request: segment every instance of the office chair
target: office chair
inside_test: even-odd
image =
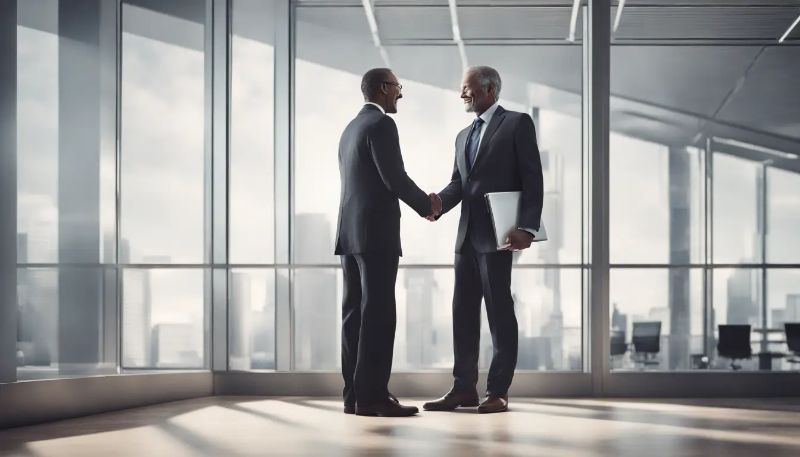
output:
[[[742,369],[736,362],[736,360],[749,359],[752,355],[752,350],[750,341],[751,325],[730,325],[720,324],[718,327],[719,339],[718,337],[717,350],[719,356],[731,359],[730,368],[734,370]]]
[[[640,363],[645,366],[650,365],[658,365],[659,361],[655,358],[660,352],[661,321],[647,321],[645,322],[634,322],[633,325],[632,337],[633,355],[634,362]]]
[[[624,330],[612,330],[610,336],[610,354],[612,357],[616,356],[620,356],[624,355],[627,351],[627,345],[625,341],[626,333]]]
[[[800,363],[800,323],[794,322],[796,323],[784,323],[785,329],[786,343],[790,353],[790,357],[787,358],[787,362],[792,363]]]

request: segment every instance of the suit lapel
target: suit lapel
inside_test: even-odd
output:
[[[470,174],[473,173],[483,160],[487,153],[488,145],[497,129],[504,119],[505,115],[505,110],[500,106],[498,106],[481,140],[477,156],[475,162],[470,170]]]
[[[456,147],[457,155],[456,160],[460,174],[465,179],[468,174],[466,164],[466,158],[465,154],[466,140],[469,132],[469,128],[466,128],[460,132],[457,137],[457,143]]]

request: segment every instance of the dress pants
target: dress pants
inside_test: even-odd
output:
[[[518,327],[510,288],[511,282],[512,252],[508,251],[500,251],[484,254],[476,252],[468,235],[460,253],[455,255],[455,282],[453,304],[454,366],[453,374],[455,390],[473,390],[477,384],[479,353],[481,302],[484,298],[494,350],[487,383],[487,394],[498,395],[506,395],[511,384],[517,361],[518,349]]]
[[[357,254],[341,256],[344,280],[342,312],[342,372],[345,384],[343,394],[345,403],[371,404],[386,399],[388,394],[388,383],[391,371],[396,322],[395,284],[398,270],[399,256],[390,254]]]

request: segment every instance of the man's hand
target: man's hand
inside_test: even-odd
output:
[[[430,200],[431,198],[432,213],[425,218],[431,221],[435,221],[437,217],[441,215],[442,207],[442,202],[440,197],[436,193],[429,194]]]
[[[507,247],[504,249],[515,251],[521,250],[529,248],[534,238],[534,237],[531,233],[524,230],[518,229],[514,229],[508,236],[506,240]]]

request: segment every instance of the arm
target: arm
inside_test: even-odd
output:
[[[531,118],[527,115],[523,115],[515,131],[514,147],[522,186],[519,221],[519,228],[539,230],[540,222],[543,204],[543,179],[540,155],[536,140],[535,127]]]
[[[462,187],[461,176],[458,168],[457,159],[458,149],[456,145],[456,155],[454,159],[454,165],[450,183],[438,194],[442,201],[442,214],[446,213],[462,201]],[[458,140],[456,138],[456,144],[458,144]]]
[[[432,205],[431,198],[416,185],[406,173],[400,149],[398,131],[395,123],[390,117],[384,116],[377,124],[369,136],[370,153],[380,176],[386,188],[413,209],[422,217],[432,214]]]

